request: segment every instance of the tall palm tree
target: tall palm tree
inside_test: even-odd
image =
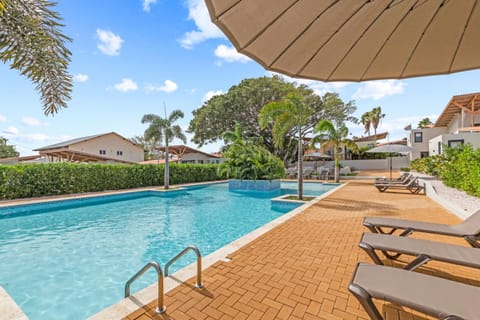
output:
[[[321,149],[324,150],[329,149],[333,150],[334,159],[335,163],[335,182],[339,182],[339,151],[344,147],[348,148],[353,152],[358,152],[358,147],[353,140],[347,138],[348,136],[348,128],[343,124],[336,128],[333,123],[327,120],[321,120],[314,128],[314,133],[318,133],[311,141],[312,146],[317,143],[321,143]]]
[[[374,133],[376,136],[378,126],[379,126],[381,119],[385,118],[385,114],[383,114],[380,105],[379,107],[373,108],[371,112],[370,111],[371,123],[372,128],[373,127]]]
[[[360,121],[364,126],[365,130],[364,133],[368,133],[369,137],[370,136],[370,132],[372,125],[372,121],[371,112],[366,112],[362,114]]]
[[[284,139],[287,133],[293,131],[295,132],[298,140],[298,197],[301,201],[303,198],[303,140],[305,134],[308,129],[308,121],[313,112],[312,108],[307,105],[304,101],[304,97],[297,92],[293,92],[286,95],[283,100],[271,102],[262,107],[259,116],[259,124],[263,129],[273,123],[272,132],[274,145],[279,148],[283,145]]]
[[[181,140],[185,143],[187,139],[179,125],[173,124],[179,119],[184,118],[184,113],[180,110],[173,110],[168,117],[163,118],[154,114],[147,114],[143,116],[141,122],[150,124],[148,128],[145,131],[145,138],[152,141],[157,144],[163,141],[165,145],[165,155],[164,178],[164,185],[165,189],[169,189],[169,151],[168,147],[175,137]]]
[[[20,74],[27,77],[36,85],[36,89],[40,92],[45,115],[57,113],[62,108],[67,107],[66,101],[71,98],[72,84],[72,79],[68,72],[68,67],[70,60],[71,53],[64,44],[72,40],[60,32],[62,26],[60,15],[50,9],[55,4],[47,0],[0,0],[0,61],[4,63],[10,63],[10,68],[18,70]]]

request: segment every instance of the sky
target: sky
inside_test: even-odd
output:
[[[22,156],[34,154],[33,149],[70,139],[114,131],[127,138],[142,135],[147,126],[140,121],[143,115],[149,113],[163,115],[165,105],[168,113],[175,109],[181,109],[186,116],[178,122],[185,131],[193,117],[192,111],[199,108],[211,96],[225,92],[243,79],[272,75],[258,63],[236,52],[231,43],[211,21],[203,0],[101,0],[58,0],[55,10],[59,12],[65,25],[63,32],[74,40],[67,46],[72,52],[70,71],[74,79],[73,94],[67,108],[52,116],[44,116],[39,95],[32,83],[4,64],[0,64],[0,136],[7,138],[9,144],[13,144]],[[344,101],[355,100],[357,117],[379,105],[386,115],[377,132],[389,131],[389,141],[405,138],[407,133],[403,128],[411,123],[414,128],[424,116],[434,120],[439,116],[452,96],[479,91],[480,71],[469,71],[449,75],[415,78],[403,80],[386,80],[355,83],[333,83],[287,78],[285,79],[309,85],[316,93],[337,92]],[[364,136],[362,125],[348,124],[353,136]],[[208,152],[217,152],[221,145],[216,143],[204,145],[201,149]],[[189,146],[198,147],[188,141]]]

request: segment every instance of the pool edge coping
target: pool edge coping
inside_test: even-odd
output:
[[[328,191],[312,200],[306,203],[254,230],[202,258],[202,271],[204,271],[218,262],[223,262],[228,263],[229,259],[229,255],[236,251],[295,216],[302,213],[309,208],[328,196],[346,186],[349,182],[345,182]],[[123,319],[130,314],[157,299],[157,285],[155,283],[139,291],[128,298],[123,299],[91,316],[86,320]],[[172,274],[171,276],[165,277],[164,284],[164,290],[165,294],[172,290],[196,275],[196,261]],[[205,287],[208,289],[208,283]]]
[[[4,288],[0,286],[0,309],[2,312],[2,318],[9,320],[28,320],[28,317],[26,315]]]

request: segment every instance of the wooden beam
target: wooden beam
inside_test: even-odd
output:
[[[462,105],[455,101],[453,101],[452,104],[453,105],[459,108],[466,110],[467,112],[471,112],[471,110]]]

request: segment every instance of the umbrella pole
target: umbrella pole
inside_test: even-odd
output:
[[[390,180],[392,180],[392,161],[393,163],[392,159],[392,156],[390,153]]]

